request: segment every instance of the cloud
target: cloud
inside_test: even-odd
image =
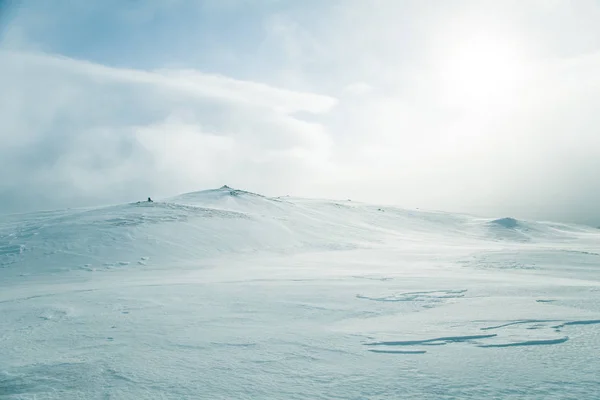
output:
[[[595,55],[574,62],[570,61],[544,63],[536,66],[536,78],[527,82],[513,99],[514,103],[501,108],[487,109],[471,107],[475,112],[461,108],[451,112],[436,110],[439,105],[433,97],[429,105],[389,100],[372,102],[364,118],[374,120],[370,141],[357,134],[357,152],[347,151],[356,158],[345,161],[347,175],[361,177],[358,187],[367,188],[372,200],[379,198],[393,198],[395,202],[421,207],[477,213],[485,215],[515,215],[522,218],[551,219],[596,224],[600,223],[600,214],[596,206],[600,201],[600,183],[594,176],[600,165],[600,141],[597,131],[600,126],[600,119],[592,106],[600,101],[600,87],[593,71],[600,67],[600,63]]]
[[[323,19],[328,23],[311,25],[297,17],[293,31],[304,29],[319,37],[320,47],[327,48],[328,54],[296,44],[292,48],[302,48],[311,65],[303,65],[305,78],[313,85],[317,82],[338,94],[339,104],[327,117],[327,126],[335,141],[333,175],[323,176],[316,191],[325,196],[358,198],[404,205],[492,215],[512,215],[522,218],[551,219],[600,224],[600,184],[593,174],[600,160],[599,136],[600,120],[592,107],[600,100],[597,70],[600,66],[600,31],[592,22],[600,11],[597,2],[555,2],[540,9],[528,4],[458,1],[437,3],[435,8],[416,2],[397,2],[381,0],[376,7],[359,1],[330,12]],[[468,69],[447,73],[462,45],[481,36],[485,53],[479,56],[492,55],[491,62],[477,58],[478,52],[471,51],[458,67]],[[360,97],[352,94],[354,82],[363,82],[371,89]],[[294,42],[289,29],[280,46]],[[301,41],[306,33],[294,36],[306,46],[310,41]],[[515,58],[502,65],[504,55]],[[482,66],[479,70],[468,63]]]
[[[364,82],[356,82],[348,85],[344,88],[344,91],[352,95],[356,95],[358,96],[362,95],[367,94],[373,90],[372,86]]]
[[[2,91],[0,99],[3,128],[0,138],[0,158],[3,164],[0,173],[0,200],[3,210],[100,203],[108,201],[134,200],[149,195],[169,195],[181,191],[201,189],[226,182],[265,191],[294,188],[294,179],[303,173],[314,173],[315,154],[320,154],[319,163],[326,163],[331,141],[325,129],[317,123],[302,120],[296,113],[327,113],[337,102],[330,97],[275,88],[267,85],[187,70],[147,71],[115,68],[53,55],[10,52],[0,52],[0,72]],[[295,152],[295,157],[280,158],[280,152]],[[254,171],[264,171],[266,165],[270,171],[269,179]]]
[[[594,0],[506,2],[459,0],[434,2],[381,0],[371,3],[358,0],[322,2],[242,1],[147,2],[113,10],[115,2],[98,2],[56,11],[39,6],[16,16],[3,43],[5,50],[0,56],[0,113],[4,128],[0,136],[0,194],[3,204],[32,207],[51,203],[118,201],[226,184],[274,194],[293,192],[297,195],[359,199],[410,206],[524,218],[555,219],[600,224],[600,186],[592,171],[598,170],[600,121],[593,106],[599,102],[600,30],[597,25],[600,7]]]

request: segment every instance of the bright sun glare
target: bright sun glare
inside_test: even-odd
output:
[[[474,36],[460,43],[454,48],[448,50],[440,66],[443,82],[444,91],[451,102],[466,105],[472,105],[510,102],[515,95],[522,66],[517,50],[510,42],[480,35]]]

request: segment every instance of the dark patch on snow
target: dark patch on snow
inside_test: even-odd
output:
[[[509,343],[493,344],[484,344],[477,346],[484,348],[498,348],[515,347],[530,346],[551,345],[560,344],[568,341],[569,337],[562,337],[564,338],[552,339],[547,339],[533,340],[518,342]]]
[[[506,218],[502,218],[491,221],[492,224],[498,225],[508,229],[512,229],[517,227],[519,226],[519,222],[515,219],[510,217],[504,217]]]

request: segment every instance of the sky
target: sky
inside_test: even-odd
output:
[[[600,225],[600,113],[600,0],[533,0],[507,1],[427,0],[90,0],[86,1],[0,0],[0,213],[130,202],[228,185],[264,194],[345,199],[484,215],[573,222]]]

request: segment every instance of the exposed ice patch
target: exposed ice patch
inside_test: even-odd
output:
[[[479,335],[457,336],[440,337],[438,338],[420,340],[398,341],[388,341],[368,343],[365,345],[372,346],[413,346],[417,345],[436,346],[445,345],[451,343],[471,342],[471,341],[490,338],[498,336],[495,334],[489,334],[487,335]]]
[[[426,354],[426,350],[385,350],[369,349],[368,351],[373,353],[388,354]]]
[[[586,320],[566,321],[559,324],[553,325],[548,324],[550,323],[560,322],[559,320],[553,319],[530,319],[526,320],[521,320],[511,321],[503,324],[491,326],[481,328],[479,329],[484,331],[491,330],[495,330],[503,328],[511,327],[519,325],[532,325],[536,327],[536,329],[544,328],[545,327],[549,329],[560,329],[568,326],[587,325],[593,325],[600,324],[600,320]]]
[[[412,292],[402,293],[378,297],[374,297],[357,294],[356,298],[380,302],[419,302],[438,303],[448,299],[462,298],[467,291],[465,288],[460,290],[440,290],[434,291]]]
[[[558,329],[560,329],[567,326],[586,325],[593,325],[600,324],[600,320],[581,320],[579,321],[568,321],[563,323],[559,325],[553,326],[553,328]]]
[[[478,335],[452,336],[444,336],[435,338],[416,340],[384,341],[365,343],[364,346],[385,346],[390,347],[403,346],[407,347],[414,346],[441,346],[453,343],[468,343],[483,348],[500,348],[534,346],[556,345],[564,343],[570,340],[568,336],[555,337],[555,333],[564,327],[580,325],[580,326],[600,324],[600,320],[588,320],[568,321],[558,324],[552,324],[560,321],[553,319],[525,319],[523,320],[517,320],[495,325],[479,328],[483,331],[498,330],[508,330],[508,333],[502,332]],[[535,331],[535,337],[532,337],[532,331]],[[373,351],[376,352],[388,352],[386,351]]]
[[[517,325],[530,324],[536,324],[552,322],[557,322],[557,320],[540,320],[533,319],[529,320],[521,320],[508,322],[504,324],[486,327],[480,328],[480,329],[484,331],[489,330],[494,330],[498,329]]]
[[[552,345],[559,344],[567,342],[570,339],[567,337],[561,337],[563,338],[551,339],[547,339],[531,340],[515,342],[510,343],[490,344],[481,344],[477,347],[488,348],[497,348],[514,347],[529,346]]]

